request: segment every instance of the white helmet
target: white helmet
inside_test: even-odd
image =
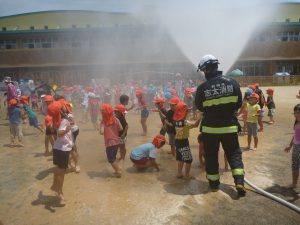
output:
[[[202,71],[207,68],[208,65],[219,64],[219,62],[217,58],[212,55],[208,54],[202,57],[198,66],[197,73],[199,70]]]

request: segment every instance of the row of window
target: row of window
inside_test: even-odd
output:
[[[267,68],[269,68],[269,63],[257,62],[244,62],[242,63],[237,63],[235,67],[236,68],[240,69],[245,75],[252,76],[263,76],[268,75],[267,72],[268,74]],[[282,61],[275,61],[272,66],[272,70],[274,73],[277,72],[287,72],[291,74],[300,74],[300,61],[288,61],[290,62]]]
[[[298,31],[290,31],[288,32],[279,32],[275,34],[269,33],[264,33],[260,35],[255,36],[253,39],[256,41],[264,42],[267,41],[279,41],[283,42],[292,41],[300,41],[300,32]]]

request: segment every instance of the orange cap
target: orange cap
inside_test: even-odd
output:
[[[157,148],[158,148],[162,147],[165,143],[166,141],[165,136],[164,136],[160,134],[156,136],[155,136],[152,142],[153,145]]]
[[[170,92],[172,96],[176,95],[176,93],[177,93],[175,89],[170,89],[170,91],[168,92]]]
[[[257,88],[253,85],[248,85],[248,88],[252,89],[254,92],[256,89]]]
[[[173,120],[178,121],[182,120],[186,117],[186,113],[188,109],[187,105],[184,102],[180,101],[176,106],[175,111],[173,116]]]
[[[103,104],[100,106],[102,115],[102,120],[105,125],[112,125],[114,123],[114,119],[113,110],[112,106],[108,104]]]
[[[16,99],[10,99],[8,103],[9,106],[16,106],[18,102],[17,101]]]
[[[175,96],[168,101],[168,102],[170,105],[174,105],[178,104],[179,101],[180,103],[180,99],[176,96]]]
[[[52,95],[47,95],[44,97],[44,101],[47,102],[52,102],[54,99]]]
[[[273,96],[274,94],[274,89],[270,88],[269,87],[266,91],[268,95]]]
[[[164,105],[165,100],[163,98],[159,97],[157,99],[156,97],[153,101],[153,103],[161,105],[159,106],[161,107],[165,106]]]
[[[52,102],[49,106],[48,104],[47,111],[48,115],[52,117],[53,125],[53,126],[56,130],[59,126],[61,122],[61,109],[63,105],[62,104],[60,101],[56,101]]]

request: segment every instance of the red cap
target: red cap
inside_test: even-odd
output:
[[[252,89],[254,92],[256,89],[257,88],[253,85],[249,85],[248,88]]]
[[[184,102],[180,101],[176,106],[175,111],[173,116],[173,120],[178,121],[182,120],[186,117],[186,113],[188,109],[187,105]]]
[[[165,136],[164,136],[160,134],[158,135],[153,139],[152,143],[156,148],[160,148],[161,147],[164,145],[166,141]]]
[[[168,92],[170,92],[172,96],[176,95],[177,91],[176,93],[176,89],[170,89],[170,91]]]
[[[254,85],[257,89],[259,87],[259,83],[255,83]]]
[[[269,95],[273,96],[274,92],[274,89],[270,88],[269,88],[266,90]]]
[[[100,106],[102,115],[102,120],[105,125],[112,125],[114,123],[114,119],[113,110],[112,106],[108,104],[103,104]]]
[[[168,102],[170,105],[174,105],[178,104],[179,101],[180,103],[180,99],[176,96],[175,96],[168,101]]]
[[[57,129],[58,129],[59,126],[61,122],[61,109],[63,105],[62,104],[60,101],[56,101],[52,102],[49,106],[48,104],[47,111],[48,115],[52,117],[53,125],[54,128]]]
[[[52,102],[54,99],[52,95],[47,95],[44,97],[44,101],[47,102]]]
[[[153,101],[153,103],[164,103],[165,101],[163,98],[159,97],[157,99],[156,97]]]

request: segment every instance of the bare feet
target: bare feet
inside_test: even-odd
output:
[[[179,179],[182,179],[184,177],[183,174],[177,174],[177,176],[175,176]]]
[[[192,180],[197,179],[193,176],[189,175],[188,176],[184,176],[184,178],[182,179],[187,180]]]

